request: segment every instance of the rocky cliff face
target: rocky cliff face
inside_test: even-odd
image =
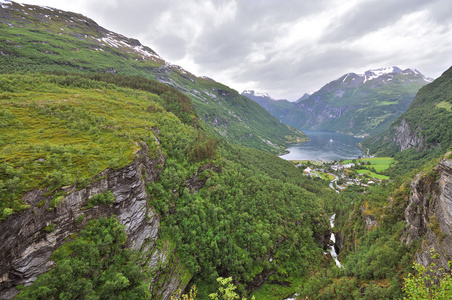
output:
[[[408,224],[408,233],[405,240],[407,244],[419,239],[423,239],[420,251],[415,256],[416,262],[426,266],[432,262],[430,251],[433,248],[440,256],[439,260],[434,260],[438,268],[449,269],[447,262],[452,259],[452,172],[452,160],[444,160],[439,163],[435,169],[425,174],[418,175],[412,183],[408,206],[405,211],[405,218]]]
[[[173,254],[169,249],[157,250],[155,246],[160,224],[160,217],[153,209],[147,207],[148,196],[145,190],[145,183],[156,179],[165,160],[161,152],[151,160],[147,146],[143,143],[142,150],[137,153],[135,159],[130,165],[118,170],[107,169],[96,176],[91,184],[85,188],[79,189],[76,185],[62,188],[63,195],[55,205],[54,194],[47,196],[45,190],[33,190],[25,195],[24,199],[32,208],[18,215],[13,215],[0,223],[0,294],[0,298],[9,299],[20,293],[15,287],[22,284],[26,285],[30,284],[41,274],[49,270],[53,263],[49,258],[55,250],[69,239],[71,235],[80,231],[90,219],[115,215],[124,226],[127,237],[126,246],[140,251],[148,257],[150,269],[154,270],[154,275],[159,276],[166,271],[170,276],[164,286],[154,286],[151,278],[150,288],[154,289],[154,294],[159,295],[164,299],[168,299],[180,287],[183,291],[184,286],[180,286],[182,281],[179,263],[173,264],[168,264],[168,258]],[[85,210],[87,200],[94,195],[102,193],[110,190],[116,198],[111,205],[99,205]],[[162,270],[162,266],[166,266],[166,270]],[[180,271],[175,272],[172,268]]]
[[[402,151],[411,148],[415,148],[419,150],[424,146],[423,137],[419,134],[418,136],[415,132],[408,124],[403,118],[401,122],[398,126],[395,126],[395,134],[393,138],[393,143]],[[420,131],[420,128],[417,129]]]

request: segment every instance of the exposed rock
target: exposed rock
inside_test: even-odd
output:
[[[426,266],[433,262],[429,249],[433,248],[440,256],[439,260],[435,259],[436,268],[442,268],[449,270],[447,262],[452,259],[452,172],[452,160],[443,160],[438,164],[434,170],[424,174],[418,175],[411,185],[411,194],[409,198],[408,206],[405,211],[405,217],[408,224],[407,235],[405,238],[405,243],[410,243],[417,239],[424,238],[420,251],[415,256],[416,261]]]
[[[165,159],[161,151],[151,160],[147,144],[141,143],[142,150],[138,152],[133,162],[127,166],[118,170],[106,169],[95,177],[90,185],[77,191],[77,185],[61,189],[64,196],[53,208],[50,203],[54,195],[46,196],[46,190],[33,190],[27,193],[22,199],[33,207],[21,213],[10,216],[0,224],[0,292],[0,298],[9,299],[21,292],[14,287],[21,284],[29,285],[41,274],[49,270],[53,263],[49,259],[51,254],[59,247],[66,242],[69,236],[80,231],[90,220],[113,215],[124,225],[127,238],[126,246],[137,250],[146,251],[145,255],[150,257],[155,251],[155,243],[160,225],[160,217],[153,209],[147,207],[148,196],[145,190],[145,184],[156,179],[161,169],[156,166],[164,164]],[[110,190],[116,198],[110,206],[100,205],[87,209],[83,209],[88,199],[92,196]],[[175,283],[165,287],[165,295],[173,293],[178,287],[177,282],[170,278]],[[55,225],[53,231],[43,230],[50,225]],[[155,290],[160,290],[160,286],[155,286]],[[169,299],[166,295],[164,299]]]
[[[232,97],[232,94],[228,91],[220,89],[217,90],[219,96],[230,97]]]
[[[204,118],[206,121],[207,122],[215,127],[223,127],[221,128],[226,129],[229,127],[229,123],[227,119],[221,116],[213,114],[206,114],[205,113]]]
[[[208,177],[200,175],[202,173],[207,170],[210,170],[216,173],[217,173],[221,172],[221,168],[214,166],[216,165],[210,164],[208,164],[203,166],[198,169],[196,174],[186,180],[186,185],[196,193],[198,193],[201,188],[203,188],[208,178]]]
[[[401,149],[399,150],[402,151],[411,148],[415,148],[419,151],[424,145],[423,138],[420,134],[418,135],[412,130],[407,122],[403,119],[400,124],[400,125],[395,127],[396,132],[392,142]]]
[[[370,231],[374,229],[378,226],[378,223],[372,215],[365,215],[364,217],[366,225],[366,229]]]
[[[333,231],[329,230],[324,233],[319,233],[314,236],[317,242],[322,245],[323,250],[325,250],[325,251],[330,247],[330,243],[332,232]]]
[[[170,244],[165,241],[163,249],[155,251],[148,266],[153,274],[152,279],[149,285],[149,289],[151,292],[153,297],[159,299],[170,299],[173,294],[178,298],[185,288],[191,276],[183,267],[178,257],[174,253],[175,249],[171,249]]]

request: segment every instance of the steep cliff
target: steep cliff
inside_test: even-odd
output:
[[[53,251],[70,239],[72,235],[80,231],[88,221],[103,216],[116,215],[119,222],[124,225],[127,238],[127,247],[140,251],[147,257],[149,269],[153,272],[154,276],[151,280],[150,287],[153,291],[164,299],[168,299],[179,288],[184,288],[187,281],[182,282],[185,272],[178,261],[167,246],[157,250],[156,245],[160,224],[160,217],[153,209],[147,205],[148,196],[145,189],[145,184],[156,179],[165,161],[162,151],[151,160],[146,143],[141,143],[142,150],[138,152],[133,162],[120,170],[107,169],[96,176],[93,183],[82,189],[76,185],[61,188],[62,196],[56,197],[55,193],[47,195],[47,190],[32,190],[24,195],[24,200],[31,208],[17,215],[13,215],[0,223],[0,298],[10,299],[20,292],[15,286],[31,284],[37,276],[49,270],[53,263],[49,258]],[[110,190],[114,196],[114,201],[109,205],[100,204],[90,207],[89,200],[92,196],[104,193]],[[168,281],[158,284],[153,284],[156,277],[161,277],[164,272]]]
[[[430,172],[418,175],[413,181],[411,185],[411,194],[409,198],[408,206],[405,211],[405,218],[408,224],[407,234],[404,241],[408,244],[420,239],[422,241],[421,248],[415,255],[416,262],[426,266],[433,262],[430,251],[432,248],[440,255],[439,260],[434,260],[438,268],[449,269],[448,265],[448,261],[452,259],[452,186],[452,160],[443,160]]]

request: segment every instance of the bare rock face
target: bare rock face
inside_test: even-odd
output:
[[[27,193],[24,197],[24,201],[33,207],[23,212],[10,216],[0,224],[0,281],[0,299],[9,299],[21,292],[14,287],[21,284],[29,285],[41,274],[49,270],[52,266],[53,262],[49,260],[51,254],[67,240],[72,234],[77,233],[92,219],[116,215],[119,222],[124,225],[127,238],[126,246],[141,251],[151,258],[152,253],[156,252],[155,246],[160,225],[160,216],[151,208],[147,207],[148,196],[145,190],[145,184],[156,179],[165,160],[161,151],[151,160],[147,146],[143,142],[142,149],[131,164],[118,170],[107,169],[96,176],[90,185],[82,189],[78,189],[77,185],[62,189],[64,197],[60,198],[56,205],[51,205],[52,196],[45,196],[46,190],[34,190]],[[86,202],[91,196],[111,190],[115,198],[114,202],[109,206],[101,204],[86,210]],[[178,283],[165,288],[166,294],[170,295],[180,288],[180,281],[175,281]],[[158,290],[159,286],[153,287]]]
[[[424,146],[424,142],[422,137],[420,134],[418,135],[412,130],[407,122],[403,119],[399,126],[395,127],[396,132],[392,142],[398,147],[399,147],[401,151],[411,148],[415,148],[419,150]]]
[[[405,211],[405,217],[409,226],[405,240],[406,243],[410,243],[415,240],[421,238],[425,238],[421,245],[421,249],[415,256],[416,262],[426,266],[433,262],[430,251],[433,248],[440,256],[439,260],[434,260],[438,268],[443,268],[449,270],[447,262],[452,259],[452,160],[442,160],[434,170],[422,175],[418,175],[411,185],[411,193],[408,206]]]

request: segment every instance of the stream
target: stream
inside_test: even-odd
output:
[[[330,247],[330,251],[331,255],[333,258],[337,266],[341,268],[342,266],[337,257],[337,254],[334,247],[335,240],[335,236],[333,232],[330,239],[333,243],[332,247],[331,245]],[[330,219],[331,228],[334,228],[334,222],[336,214],[333,214]]]
[[[337,254],[334,247],[335,239],[334,233],[332,233],[330,239],[333,243],[332,247],[331,245],[330,248],[330,253],[334,260],[336,264],[339,268],[342,268],[342,266],[337,257]],[[332,228],[334,228],[334,222],[336,214],[333,214],[330,218],[331,229]],[[298,295],[296,292],[295,294],[288,298],[283,299],[285,300],[296,300]],[[326,255],[326,252],[325,253]]]

